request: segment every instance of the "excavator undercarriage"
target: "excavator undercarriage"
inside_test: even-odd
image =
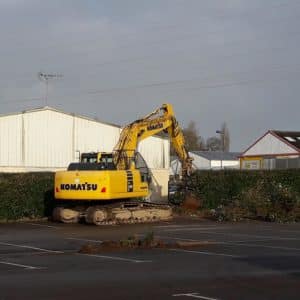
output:
[[[161,204],[156,204],[138,201],[128,201],[121,203],[108,204],[100,205],[93,205],[88,207],[84,206],[67,207],[63,206],[57,206],[53,211],[53,220],[56,221],[66,223],[77,223],[83,221],[89,224],[100,225],[128,224],[135,223],[145,223],[157,221],[168,220],[172,218],[172,209],[169,205]]]

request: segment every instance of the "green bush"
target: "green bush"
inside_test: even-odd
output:
[[[201,208],[210,212],[217,220],[239,220],[244,218],[259,219],[273,221],[300,221],[300,170],[253,171],[231,171],[200,171],[193,174],[191,178],[190,187],[197,198],[201,199]],[[38,218],[50,215],[54,201],[53,200],[54,173],[33,173],[19,173],[15,174],[7,173],[0,173],[0,220],[15,220],[25,218]]]
[[[53,189],[54,173],[35,173],[19,173],[15,174],[9,173],[0,173],[0,220],[15,220],[25,218],[36,218],[49,215],[53,198]]]
[[[216,218],[220,220],[238,220],[244,218],[260,219],[274,221],[300,221],[300,170],[242,171],[224,170],[226,171],[201,171],[194,173],[191,179],[190,188],[193,192],[201,201],[202,209],[210,209]]]

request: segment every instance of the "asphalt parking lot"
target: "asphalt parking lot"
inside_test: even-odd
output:
[[[169,222],[148,224],[113,226],[90,226],[82,224],[62,224],[46,222],[9,224],[0,224],[0,299],[86,299],[90,298],[97,299],[201,299],[209,300],[258,299],[299,299],[300,283],[300,224],[244,223],[219,223],[181,218]],[[117,240],[133,234],[143,235],[152,230],[159,239],[166,241],[213,241],[214,243],[188,250],[180,249],[160,249],[121,251],[91,255],[77,253],[81,246],[87,243],[100,243],[104,240]]]

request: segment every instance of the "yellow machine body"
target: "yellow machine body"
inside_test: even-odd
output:
[[[84,200],[88,201],[95,200],[101,200],[105,201],[113,199],[133,198],[146,197],[148,194],[148,183],[142,181],[141,173],[137,170],[94,170],[84,171],[60,171],[55,173],[55,198],[58,200]]]
[[[168,133],[174,149],[180,159],[182,167],[182,176],[185,177],[189,175],[192,169],[192,161],[186,149],[183,133],[174,115],[173,109],[170,104],[163,104],[162,106],[146,116],[131,123],[123,128],[119,139],[112,152],[102,152],[82,153],[78,163],[70,163],[66,171],[58,171],[55,175],[55,201],[62,201],[53,209],[53,220],[61,221],[67,223],[78,222],[80,218],[84,217],[87,223],[99,225],[113,222],[122,223],[169,219],[173,213],[170,207],[158,207],[154,204],[141,203],[141,201],[124,201],[130,198],[134,199],[147,197],[149,193],[149,184],[151,180],[151,173],[145,161],[137,151],[139,142],[149,137],[162,132]],[[112,204],[117,204],[119,199],[123,200],[119,207],[106,205],[101,207],[96,201],[102,201],[106,203],[111,200],[117,200]],[[78,204],[80,200],[87,204],[84,209],[73,207],[74,202]],[[66,205],[69,204],[73,208],[62,207]],[[133,207],[133,202],[140,202]],[[130,207],[125,208],[126,202]]]

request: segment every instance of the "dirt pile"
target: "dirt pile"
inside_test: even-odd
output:
[[[198,198],[194,195],[192,193],[188,193],[185,197],[181,205],[182,208],[188,211],[198,211],[201,206],[201,202],[199,198]]]
[[[178,241],[174,243],[168,243],[163,241],[159,239],[155,239],[152,232],[147,234],[141,239],[136,236],[132,236],[122,240],[116,241],[105,241],[100,244],[87,244],[83,245],[79,251],[79,253],[90,254],[94,254],[106,252],[127,250],[144,249],[184,249],[189,250],[203,246],[214,244],[214,241]]]

